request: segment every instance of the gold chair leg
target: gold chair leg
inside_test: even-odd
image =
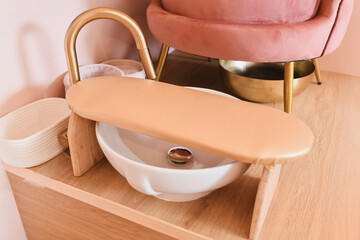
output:
[[[318,61],[318,58],[314,58],[316,59],[312,59],[312,61],[315,67],[315,74],[317,82],[317,84],[321,85],[322,83],[321,75]]]
[[[158,81],[159,81],[161,75],[165,62],[166,59],[168,54],[169,48],[169,46],[163,43],[161,49],[157,66],[156,71],[156,76],[155,80]]]
[[[291,114],[292,108],[293,87],[294,73],[294,62],[287,62],[286,64],[285,62],[284,81],[284,111],[290,114]]]

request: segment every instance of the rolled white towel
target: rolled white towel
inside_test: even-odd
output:
[[[80,80],[84,80],[91,77],[104,76],[124,76],[124,72],[120,69],[114,66],[106,64],[91,64],[89,65],[84,65],[79,67],[80,75]],[[68,72],[63,78],[63,82],[65,87],[65,91],[67,91],[70,86],[70,80]]]

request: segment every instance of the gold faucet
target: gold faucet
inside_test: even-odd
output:
[[[88,23],[94,20],[101,19],[109,19],[117,21],[123,24],[128,28],[136,42],[136,46],[139,52],[140,58],[144,67],[145,72],[148,79],[156,79],[156,76],[151,58],[147,44],[144,36],[139,26],[132,18],[125,14],[117,10],[108,8],[96,8],[87,11],[81,14],[73,20],[67,31],[65,38],[65,50],[71,85],[72,85],[79,81],[80,77],[78,64],[75,46],[78,34],[83,27]]]

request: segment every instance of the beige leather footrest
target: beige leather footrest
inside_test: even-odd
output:
[[[241,101],[151,80],[120,77],[97,77],[78,82],[69,89],[66,96],[69,105],[72,111],[83,118],[101,122],[134,131],[189,147],[195,148],[246,163],[273,164],[280,164],[294,160],[310,151],[313,141],[313,135],[308,126],[298,119],[281,111],[257,104]]]

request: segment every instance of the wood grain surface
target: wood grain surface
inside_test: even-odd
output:
[[[260,235],[260,239],[285,239],[325,239],[360,239],[360,190],[357,186],[360,180],[360,78],[346,75],[328,72],[321,72],[323,84],[318,86],[314,75],[312,82],[305,91],[293,99],[293,115],[301,119],[310,126],[314,133],[315,139],[313,150],[303,161],[299,161],[283,166],[278,185],[267,219]],[[230,93],[221,79],[216,59],[208,62],[206,58],[176,52],[167,60],[164,71],[162,81],[175,82],[181,85],[188,86],[206,87]],[[284,109],[282,103],[268,104],[266,105],[280,109]]]
[[[122,239],[133,240],[138,239],[161,240],[168,240],[175,239],[125,219],[81,201],[50,188],[40,185],[39,182],[33,182],[28,179],[26,180],[13,174],[9,175],[17,203],[28,239],[44,240],[53,239],[62,239],[66,240],[71,239],[89,239],[93,240],[114,239]]]
[[[75,176],[80,176],[86,172],[90,168],[96,164],[96,163],[104,157],[103,153],[96,138],[95,127],[95,122],[88,119],[83,118],[73,112],[71,112],[69,121],[68,132],[67,131],[69,145],[72,158],[72,162],[73,172]]]
[[[326,72],[322,72],[323,85],[318,86],[315,79],[304,92],[293,98],[293,115],[299,117],[311,127],[315,136],[315,143],[311,153],[299,161],[283,165],[275,194],[259,238],[263,240],[355,240],[360,239],[360,163],[360,78]],[[27,222],[46,217],[47,211],[30,211],[31,208],[43,206],[27,204],[37,200],[36,196],[22,193],[28,191],[26,183],[30,173],[48,177],[52,180],[51,185],[62,186],[56,190],[65,196],[68,188],[80,199],[85,196],[94,200],[91,205],[118,217],[122,217],[159,232],[161,236],[167,235],[178,239],[248,239],[253,208],[262,167],[254,165],[241,177],[231,184],[199,200],[183,203],[166,202],[140,193],[132,189],[123,177],[117,173],[104,158],[81,177],[73,177],[70,160],[68,153],[64,153],[49,162],[29,170],[7,167],[11,180],[24,224],[27,228],[46,233],[45,225],[38,226]],[[204,87],[227,91],[220,77],[217,61],[208,62],[207,59],[190,55],[176,53],[170,55],[165,65],[162,80],[182,85]],[[281,103],[267,105],[280,109],[284,108]],[[58,225],[59,228],[67,229],[67,226]],[[105,204],[99,200],[106,199]],[[138,239],[144,239],[139,234]]]
[[[253,215],[251,222],[250,232],[249,237],[252,240],[257,240],[261,231],[269,210],[275,192],[276,192],[278,180],[280,175],[282,165],[277,164],[275,165],[265,165],[263,169],[258,188],[255,201]]]

